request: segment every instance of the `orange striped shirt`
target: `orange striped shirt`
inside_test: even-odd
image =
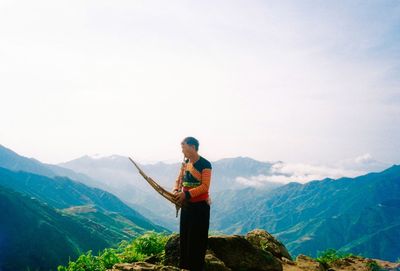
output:
[[[194,163],[188,162],[183,165],[183,168],[180,172],[175,184],[175,189],[184,191],[190,202],[196,202],[209,199],[209,189],[211,180],[212,170],[211,163],[207,160],[200,156],[199,160]]]

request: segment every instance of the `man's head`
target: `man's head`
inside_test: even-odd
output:
[[[187,137],[181,142],[182,150],[182,151],[186,158],[187,157],[193,156],[191,155],[198,152],[199,147],[199,142],[196,138],[192,137]]]

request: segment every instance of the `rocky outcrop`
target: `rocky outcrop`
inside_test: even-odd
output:
[[[232,236],[213,236],[209,237],[209,248],[215,255],[219,259],[228,267],[232,270],[249,270],[282,271],[282,263],[269,252],[261,249],[254,246],[242,236],[236,235]]]
[[[303,255],[298,255],[295,261],[291,261],[287,260],[283,261],[283,270],[286,271],[400,271],[400,263],[394,263],[375,259],[371,259],[365,258],[358,256],[351,256],[341,259],[339,259],[328,264],[322,264],[315,260],[310,257]]]
[[[376,259],[365,258],[358,256],[351,256],[344,259],[340,259],[333,262],[328,266],[328,269],[339,271],[351,271],[355,270],[376,271],[400,271],[400,263],[393,263]]]
[[[231,269],[225,265],[225,263],[216,257],[212,251],[208,250],[205,257],[205,269],[208,271],[229,271],[233,269]]]
[[[400,271],[400,263],[394,263],[353,256],[342,259],[326,264],[322,264],[314,259],[304,255],[299,255],[294,261],[284,245],[266,231],[257,229],[250,232],[246,236],[236,235],[210,236],[208,240],[208,248],[205,258],[205,271],[268,271],[353,271],[357,270],[364,271],[380,271],[384,270],[393,271]],[[179,234],[174,234],[168,241],[165,247],[165,255],[155,255],[146,259],[145,262],[138,262],[130,264],[116,264],[108,271],[151,270],[179,270]]]
[[[269,248],[274,248],[274,254],[284,255],[290,259],[292,259],[283,245],[265,231],[259,230],[251,233],[246,237],[237,235],[229,236],[210,236],[208,240],[208,249],[205,257],[206,269],[210,271],[245,270],[259,270],[282,271],[282,264],[280,260],[269,251],[259,244],[267,243]],[[168,241],[165,247],[165,255],[163,263],[161,264],[178,267],[179,259],[179,235],[173,235]],[[256,239],[256,234],[260,234],[260,238]],[[285,250],[287,254],[283,254]]]
[[[276,257],[280,259],[285,258],[291,260],[293,260],[292,259],[288,251],[284,245],[278,240],[266,231],[260,229],[256,229],[252,231],[248,233],[247,232],[246,238],[251,244],[261,249],[269,252]]]
[[[283,270],[286,271],[325,271],[325,269],[323,265],[319,262],[315,260],[310,257],[304,255],[300,255],[295,259],[297,260],[293,261],[287,260],[283,261]]]

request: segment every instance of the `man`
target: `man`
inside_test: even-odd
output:
[[[180,268],[195,271],[200,271],[204,270],[204,259],[207,246],[210,214],[209,195],[209,190],[211,178],[211,163],[198,154],[199,144],[198,140],[192,137],[186,137],[181,143],[182,151],[185,158],[182,168],[175,184],[174,191],[175,198],[177,202],[181,203],[182,207],[180,221]]]

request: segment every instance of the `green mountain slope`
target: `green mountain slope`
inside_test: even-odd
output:
[[[44,202],[57,209],[64,209],[76,206],[92,206],[92,210],[88,212],[73,212],[75,216],[81,217],[83,219],[90,219],[99,224],[109,228],[116,228],[116,238],[115,242],[119,242],[122,239],[132,237],[147,230],[164,231],[165,229],[154,224],[137,212],[129,207],[116,197],[109,193],[95,188],[91,188],[81,183],[73,181],[64,177],[49,178],[44,176],[23,172],[14,172],[0,167],[0,184],[22,193],[27,194]]]
[[[214,228],[230,233],[244,233],[254,228],[262,228],[273,233],[286,244],[291,253],[295,255],[301,253],[315,256],[317,252],[329,248],[340,249],[362,254],[369,257],[375,257],[394,261],[399,257],[400,237],[400,166],[394,166],[380,173],[373,173],[351,179],[345,178],[336,180],[328,179],[320,181],[315,181],[305,184],[291,183],[273,190],[264,192],[253,189],[249,189],[241,191],[226,191],[214,196],[214,211],[212,215],[212,223]]]
[[[68,263],[69,257],[73,259],[81,253],[90,249],[97,251],[109,246],[114,245],[93,225],[82,223],[73,217],[63,214],[33,198],[29,196],[18,193],[0,185],[0,270],[6,271],[25,270],[29,266],[31,270],[55,270],[58,264]]]

